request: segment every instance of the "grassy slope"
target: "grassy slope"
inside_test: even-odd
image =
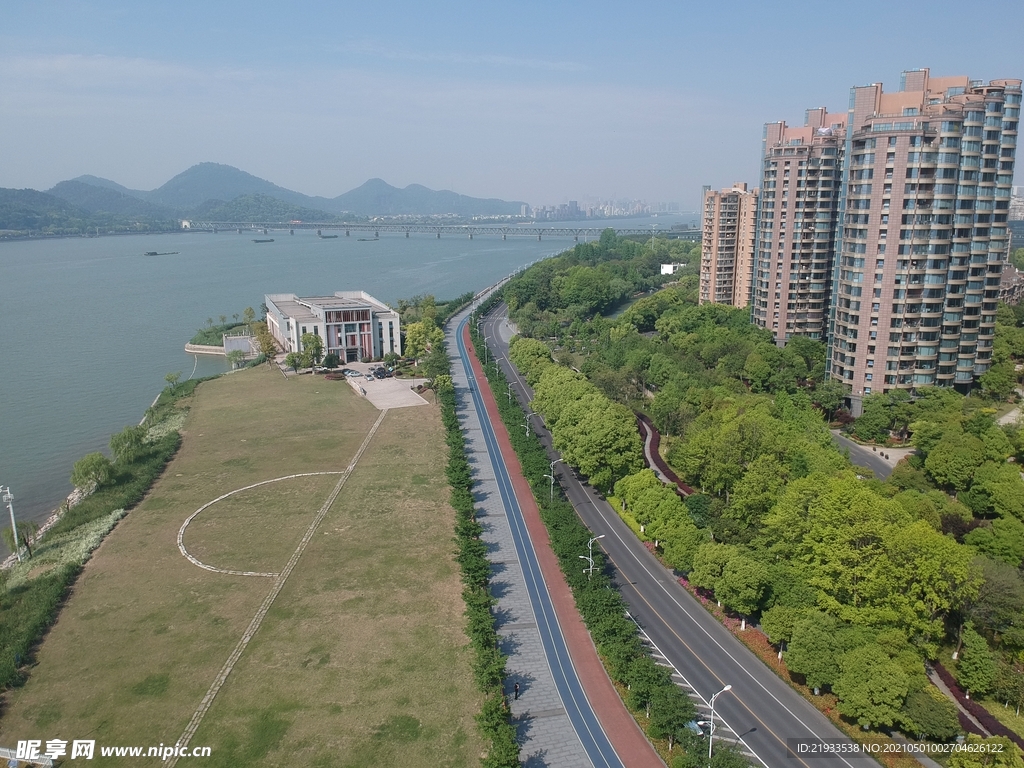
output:
[[[176,535],[181,522],[199,506],[225,492],[258,481],[297,472],[344,469],[378,413],[344,383],[303,376],[286,381],[278,373],[262,367],[206,383],[193,400],[183,446],[148,498],[115,529],[87,566],[59,620],[39,651],[39,662],[26,687],[7,693],[0,734],[2,744],[26,738],[96,738],[99,744],[155,744],[175,741],[269,589],[270,580],[212,574],[189,564],[177,551]],[[264,740],[228,727],[233,717],[248,723],[250,703],[230,698],[254,652],[273,647],[275,622],[304,599],[318,606],[320,620],[305,626],[290,622],[280,653],[301,655],[338,636],[323,629],[353,624],[368,636],[385,635],[401,646],[418,647],[411,639],[440,643],[433,654],[450,662],[433,708],[459,724],[461,749],[478,748],[470,716],[479,708],[460,649],[463,644],[458,578],[450,557],[451,510],[447,508],[440,464],[429,460],[443,451],[436,413],[420,407],[391,413],[363,460],[379,468],[364,480],[359,504],[350,503],[362,472],[356,471],[319,533],[275,605],[274,611],[209,715],[223,724],[207,737],[203,731],[193,744],[208,743],[225,756]],[[399,451],[412,451],[416,442],[424,472],[405,478],[403,504],[430,514],[416,521],[420,547],[432,535],[429,567],[417,573],[417,585],[440,601],[426,620],[445,616],[445,632],[435,625],[422,626],[403,612],[398,626],[379,595],[362,595],[375,614],[344,614],[346,604],[319,598],[331,580],[347,578],[339,564],[352,560],[376,575],[387,551],[379,542],[365,540],[345,557],[316,555],[345,511],[401,509],[393,502]],[[208,509],[188,532],[187,546],[221,566],[254,566],[279,571],[338,476],[292,480],[248,492]],[[264,700],[267,708],[286,713],[290,731],[323,740],[321,694],[308,685],[292,686],[289,682],[309,666],[304,655],[273,674],[284,686]],[[348,648],[328,649],[316,656],[314,669],[328,653],[336,662],[348,658]],[[359,727],[372,727],[375,710],[356,707]],[[385,432],[406,429],[398,444],[381,445]],[[393,713],[401,704],[382,692],[379,700]],[[273,731],[282,715],[272,715],[257,732]],[[263,763],[246,751],[244,764],[279,764],[273,756]],[[356,587],[394,585],[382,576]],[[361,669],[367,677],[387,674],[368,664]],[[460,691],[454,700],[441,696],[453,685]],[[357,676],[351,690],[374,684]],[[407,663],[396,650],[396,664]]]

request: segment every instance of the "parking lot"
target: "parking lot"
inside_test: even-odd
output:
[[[422,405],[428,405],[428,401],[415,392],[412,388],[427,381],[425,378],[379,378],[367,379],[366,374],[379,367],[380,364],[354,362],[346,364],[345,368],[359,372],[360,377],[347,377],[348,382],[356,392],[365,397],[379,410]]]

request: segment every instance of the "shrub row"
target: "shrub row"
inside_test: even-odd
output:
[[[1024,750],[1024,738],[1008,728],[1000,722],[981,705],[966,696],[953,677],[940,662],[935,662],[934,667],[942,682],[947,686],[961,706],[969,712],[982,726],[986,730],[994,736],[1003,736],[1009,738]],[[978,729],[972,725],[969,729],[964,729],[977,734]]]
[[[111,480],[66,512],[46,535],[53,536],[68,532],[79,526],[109,514],[113,510],[121,508],[129,510],[140,502],[176,452],[181,442],[180,434],[175,431],[167,434],[151,445],[151,451],[129,464],[114,463],[115,473]]]
[[[592,535],[576,514],[575,510],[558,489],[552,501],[549,482],[550,461],[544,447],[531,429],[528,435],[523,427],[524,412],[517,401],[498,396],[496,400],[503,421],[540,509],[541,518],[548,530],[550,541],[585,624],[612,679],[627,690],[626,703],[651,738],[668,740],[669,746],[680,740],[688,752],[695,735],[686,725],[696,717],[695,707],[684,692],[673,682],[667,669],[655,663],[647,647],[640,641],[638,625],[629,617],[624,599],[614,588],[599,549],[594,550],[594,571],[591,576],[582,571],[587,564],[579,555],[589,553],[588,543]],[[494,392],[506,392],[507,382],[498,365],[491,363],[483,367]],[[482,362],[482,344],[474,322],[470,331]]]
[[[31,660],[35,646],[55,620],[70,588],[81,569],[81,565],[69,564],[52,570],[16,587],[5,589],[0,598],[0,689],[22,684],[26,678],[25,667]]]
[[[477,722],[481,733],[490,745],[482,764],[486,768],[513,768],[519,766],[519,748],[514,727],[510,724],[508,703],[504,691],[506,655],[500,650],[492,609],[496,601],[490,591],[490,566],[485,543],[481,540],[482,526],[477,522],[472,492],[473,481],[469,464],[466,457],[464,435],[458,420],[454,390],[445,387],[438,394],[448,453],[446,475],[451,488],[451,502],[456,514],[455,533],[456,557],[461,569],[467,626],[466,630],[475,653],[473,668],[475,680],[485,697]]]
[[[443,327],[448,320],[471,303],[474,297],[474,293],[469,291],[439,306],[436,314],[434,320],[437,327]]]

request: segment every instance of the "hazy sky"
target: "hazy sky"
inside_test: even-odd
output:
[[[81,174],[99,175],[133,188],[153,189],[198,161],[224,162],[300,192],[333,197],[377,176],[397,186],[414,184],[546,205],[589,196],[674,201],[695,208],[701,185],[755,180],[763,122],[781,120],[800,125],[807,106],[845,110],[851,85],[879,81],[896,90],[901,70],[929,66],[935,75],[966,74],[977,79],[1024,76],[1023,0],[901,2],[897,0],[710,2],[479,2],[195,2],[3,0],[0,4],[0,186],[42,189]]]

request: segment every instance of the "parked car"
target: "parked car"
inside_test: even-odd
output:
[[[368,381],[373,381],[376,379],[373,375],[369,373],[365,375],[365,379]]]

